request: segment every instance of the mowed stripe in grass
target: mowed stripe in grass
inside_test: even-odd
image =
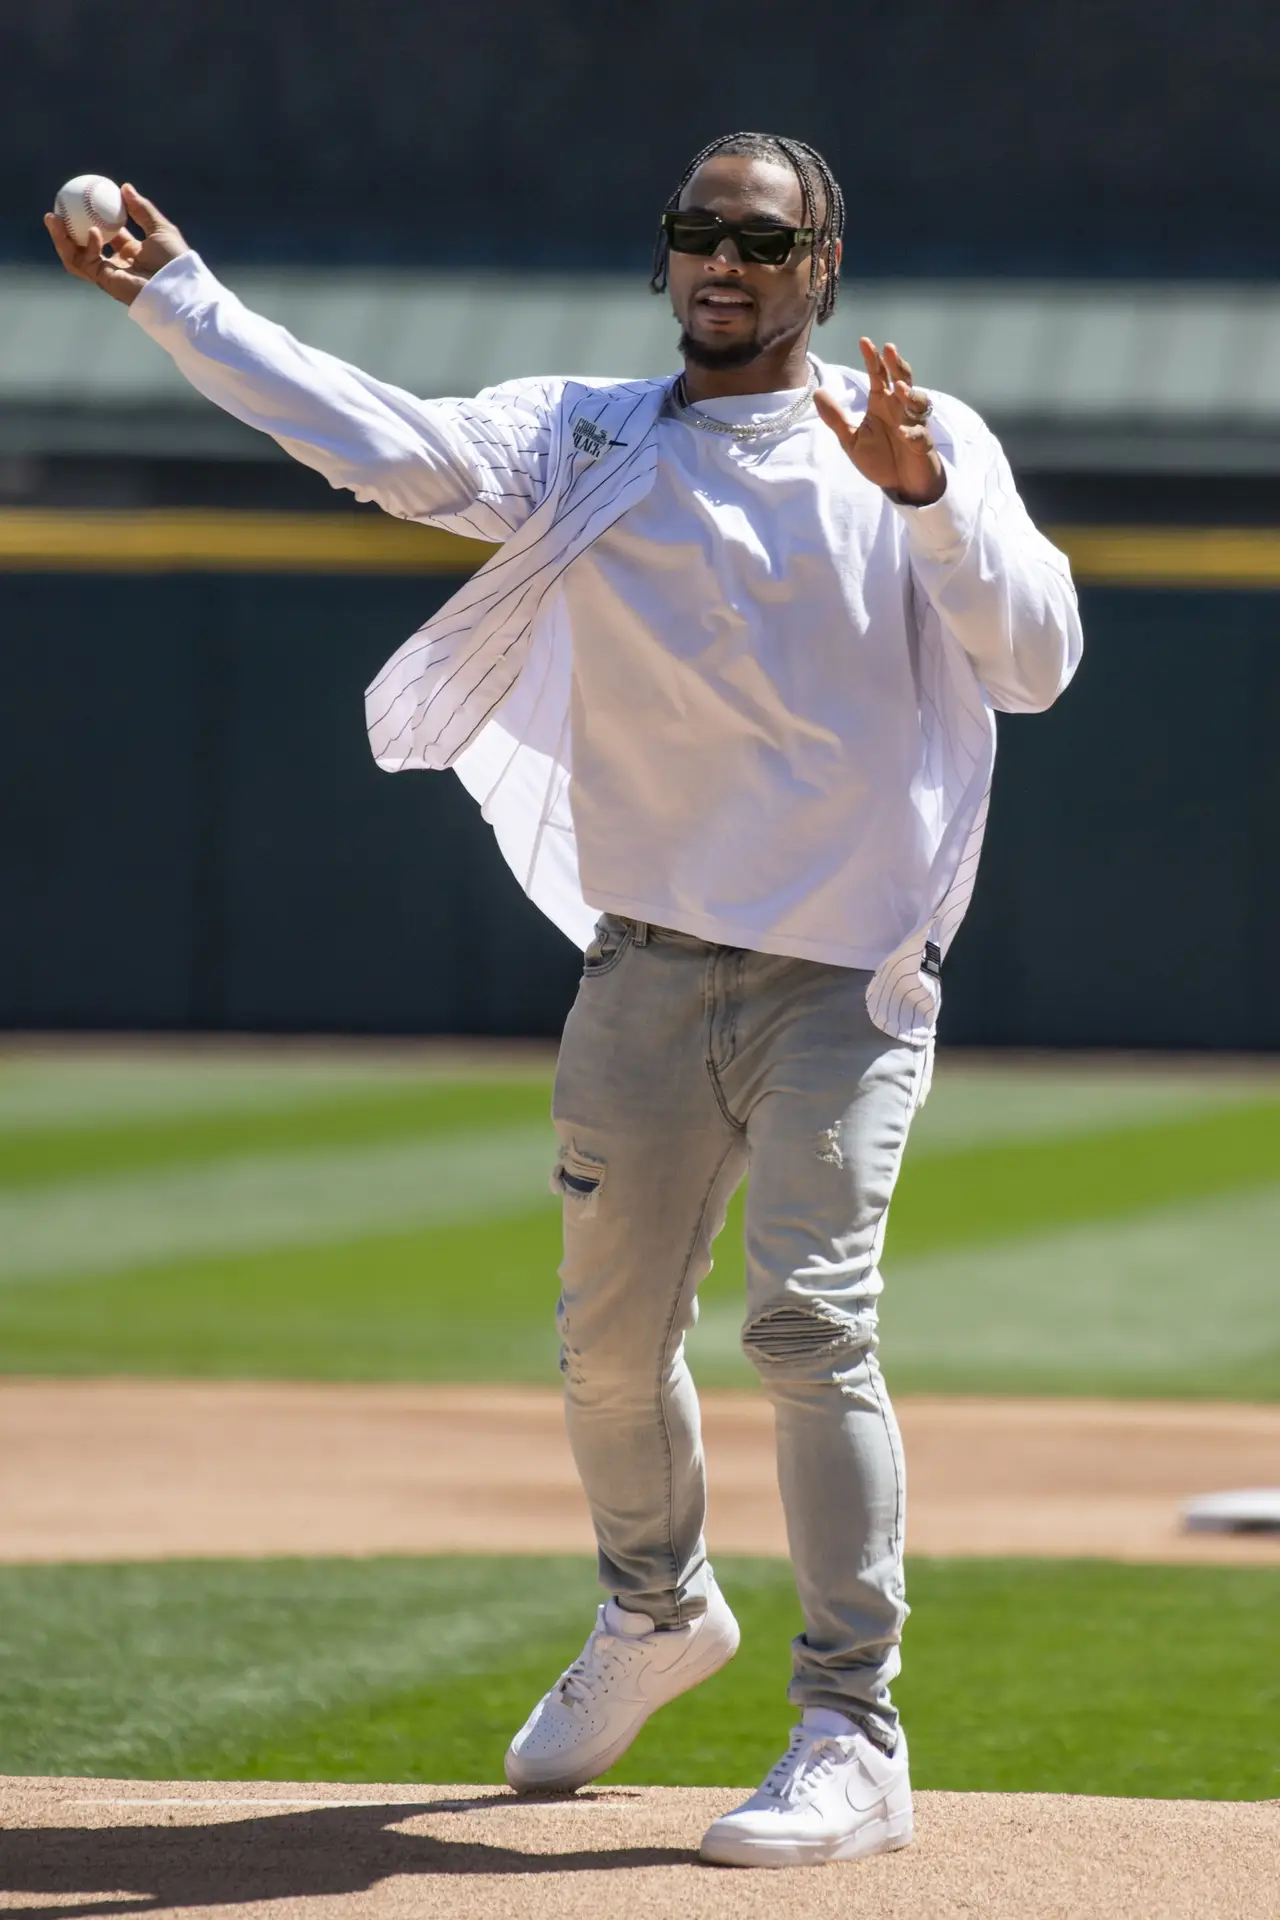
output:
[[[401,1125],[393,1143],[377,1148],[358,1130],[363,1118],[338,1111],[270,1117],[274,1124],[313,1130],[307,1152],[222,1155],[127,1178],[11,1184],[0,1196],[0,1279],[114,1268],[186,1254],[319,1241],[472,1213],[510,1212],[532,1201],[555,1152],[548,1123],[482,1125],[479,1102],[436,1094],[429,1127]],[[1079,1136],[987,1145],[950,1153],[908,1154],[894,1203],[889,1240],[890,1258],[936,1247],[982,1243],[1084,1220],[1103,1220],[1275,1180],[1280,1164],[1280,1102],[1252,1102],[1217,1111]],[[350,1138],[341,1147],[328,1144],[345,1122]],[[271,1146],[299,1143],[282,1130]],[[393,1124],[380,1108],[376,1125]]]
[[[882,1360],[894,1388],[941,1391],[1064,1391],[1118,1394],[1209,1394],[1246,1399],[1272,1399],[1280,1388],[1280,1290],[1272,1282],[1280,1236],[1280,1188],[1267,1186],[1127,1217],[885,1262],[880,1318]],[[696,1373],[708,1383],[746,1386],[755,1378],[740,1350],[741,1301],[721,1298],[707,1301],[689,1345]]]
[[[532,1049],[526,1062],[517,1063],[507,1048],[492,1060],[470,1063],[461,1077],[456,1057],[424,1055],[411,1047],[394,1051],[379,1042],[371,1047],[315,1044],[298,1054],[289,1043],[210,1043],[173,1047],[145,1042],[79,1049],[71,1045],[52,1054],[0,1050],[0,1132],[107,1126],[235,1111],[250,1113],[334,1099],[356,1099],[462,1079],[546,1082],[547,1060],[541,1049]]]
[[[913,1159],[982,1145],[1083,1135],[1158,1122],[1260,1099],[1280,1099],[1280,1073],[1162,1062],[1138,1065],[1122,1059],[1111,1065],[1073,1065],[1069,1055],[1048,1061],[1041,1057],[1002,1066],[953,1058],[943,1049],[939,1055],[931,1092],[911,1127],[910,1150]]]
[[[0,1350],[9,1373],[120,1374],[349,1380],[454,1380],[552,1383],[557,1379],[554,1316],[561,1238],[559,1214],[549,1197],[535,1211],[505,1219],[483,1218],[421,1231],[227,1257],[161,1263],[120,1274],[61,1280],[55,1285],[0,1287]]]
[[[69,1567],[0,1567],[0,1771],[200,1777],[199,1756],[234,1738],[430,1682],[485,1671],[510,1631],[538,1642],[563,1630],[566,1613],[590,1612],[593,1571],[585,1562],[390,1558],[156,1563]]]
[[[971,1148],[921,1160],[907,1153],[893,1205],[888,1249],[894,1258],[937,1247],[979,1243],[1086,1220],[1109,1220],[1194,1198],[1280,1181],[1280,1101],[1259,1099],[1208,1114],[1197,1114],[1142,1126],[1097,1129],[1087,1134]]]
[[[908,1157],[894,1199],[883,1262],[882,1359],[899,1390],[1186,1394],[1270,1400],[1280,1396],[1280,1294],[1275,1281],[1280,1212],[1280,1105],[1268,1100],[1145,1126],[973,1148],[947,1155]],[[737,1208],[702,1293],[703,1313],[689,1344],[696,1372],[709,1384],[747,1386],[755,1379],[737,1344],[746,1277]]]
[[[1272,1398],[1280,1388],[1280,1287],[1274,1283],[1280,1236],[1280,1185],[1267,1185],[994,1243],[947,1248],[889,1265],[882,1311],[883,1339],[894,1368],[936,1387],[965,1391],[975,1368],[1017,1392],[1063,1383],[1064,1364],[1080,1370],[1094,1392],[1211,1391],[1247,1398]]]
[[[123,1116],[106,1125],[37,1125],[0,1131],[0,1189],[19,1189],[176,1167],[196,1167],[220,1160],[369,1146],[454,1133],[507,1132],[522,1125],[549,1127],[550,1087],[543,1079],[507,1082],[476,1079],[335,1091],[330,1085],[301,1099],[297,1088],[286,1098],[286,1083],[273,1082],[274,1101],[266,1107],[239,1105],[211,1113]]]
[[[145,1267],[115,1277],[0,1289],[0,1342],[11,1370],[136,1371],[303,1377],[553,1381],[555,1375],[554,1303],[560,1247],[559,1216],[550,1202],[503,1220],[491,1194],[484,1221],[468,1219],[411,1234]],[[1280,1241],[1280,1193],[1267,1186],[1134,1215],[887,1261],[882,1317],[884,1363],[898,1389],[1178,1393],[1270,1399],[1280,1390],[1280,1294],[1274,1284],[1274,1248]],[[737,1345],[744,1298],[739,1217],[723,1237],[690,1349],[697,1374],[707,1385],[752,1385],[754,1378]]]
[[[495,1217],[526,1210],[548,1192],[548,1174],[554,1158],[554,1138],[546,1124],[487,1129],[448,1137],[430,1135],[389,1145],[219,1160],[203,1167],[174,1167],[142,1176],[0,1192],[0,1282],[33,1282],[195,1256],[285,1246],[317,1245],[370,1232],[391,1233],[411,1225]]]
[[[310,1064],[246,1067],[213,1060],[140,1062],[131,1067],[95,1061],[0,1068],[0,1188],[59,1182],[246,1155],[372,1144],[445,1131],[502,1128],[549,1118],[551,1073],[534,1066],[518,1077],[477,1071],[466,1077],[430,1075],[404,1067],[372,1071]],[[954,1067],[943,1061],[931,1097],[912,1128],[913,1159],[992,1142],[1061,1137],[1200,1113],[1260,1096],[1259,1076],[1213,1070],[1160,1067],[1138,1073],[1061,1067],[1020,1070]]]
[[[192,1563],[0,1569],[0,1766],[6,1771],[147,1777],[498,1781],[505,1744],[535,1700],[580,1648],[597,1597],[592,1566],[576,1559],[470,1559]],[[911,1734],[915,1783],[924,1788],[1081,1792],[1182,1797],[1263,1798],[1280,1793],[1274,1730],[1280,1695],[1272,1644],[1280,1570],[1125,1567],[1096,1562],[911,1562],[905,1675],[895,1688]],[[717,1568],[745,1631],[741,1654],[722,1674],[657,1715],[610,1779],[688,1784],[755,1783],[780,1752],[792,1714],[784,1701],[790,1638],[800,1625],[790,1571],[779,1562],[724,1559]],[[1205,1701],[1214,1703],[1212,1738],[1206,1733]]]
[[[559,1218],[545,1181],[554,1150],[546,1079],[476,1080],[402,1086],[275,1109],[124,1126],[114,1147],[110,1130],[46,1127],[10,1141],[12,1178],[0,1201],[0,1349],[10,1371],[159,1371],[311,1377],[551,1380]],[[886,1358],[896,1385],[1041,1388],[1274,1395],[1280,1385],[1268,1202],[1280,1163],[1280,1101],[1256,1098],[1259,1080],[1241,1076],[947,1070],[917,1126],[892,1218],[886,1261]],[[739,1199],[719,1244],[694,1351],[707,1382],[750,1382],[736,1345],[744,1282]],[[1205,1309],[1205,1273],[1213,1268],[1216,1300]],[[108,1169],[110,1152],[143,1157]]]

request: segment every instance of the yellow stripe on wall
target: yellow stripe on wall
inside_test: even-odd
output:
[[[16,508],[0,510],[0,569],[98,572],[247,571],[327,573],[470,574],[493,550],[490,546],[442,530],[412,525],[381,514],[296,514],[233,510],[110,510],[79,512]]]
[[[1280,588],[1280,529],[1213,527],[1126,528],[1122,527],[1064,527],[1048,530],[1051,538],[1069,555],[1075,579],[1081,584],[1166,587]]]
[[[380,514],[298,514],[229,510],[108,510],[87,512],[0,508],[0,570],[118,572],[211,571],[466,575],[485,560],[492,547],[441,530],[404,523]],[[1062,527],[1049,530],[1051,538],[1068,553],[1080,584],[1159,587],[1280,588],[1280,528],[1202,528]]]

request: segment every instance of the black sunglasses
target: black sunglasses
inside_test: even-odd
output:
[[[815,230],[811,227],[794,228],[781,226],[726,222],[713,215],[665,211],[662,216],[662,226],[672,251],[709,257],[715,254],[726,237],[732,238],[742,263],[782,266],[796,247],[813,244]]]

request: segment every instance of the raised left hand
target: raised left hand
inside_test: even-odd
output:
[[[927,423],[932,408],[928,394],[913,385],[911,368],[891,343],[881,351],[867,336],[859,344],[871,382],[866,413],[858,423],[829,395],[819,388],[813,399],[821,419],[836,435],[855,466],[870,481],[909,505],[927,505],[940,498],[946,489],[946,475]]]

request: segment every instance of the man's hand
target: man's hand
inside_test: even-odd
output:
[[[127,213],[145,236],[140,240],[125,226],[113,235],[105,235],[96,227],[92,229],[86,246],[76,246],[60,217],[50,212],[43,220],[66,271],[89,282],[129,306],[154,274],[190,249],[178,229],[127,183],[120,189]]]
[[[859,342],[871,382],[865,417],[858,424],[821,388],[813,397],[821,419],[836,435],[855,466],[867,479],[909,505],[927,505],[943,496],[947,478],[926,422],[932,406],[926,393],[913,387],[911,369],[891,343],[881,351],[865,336]]]

